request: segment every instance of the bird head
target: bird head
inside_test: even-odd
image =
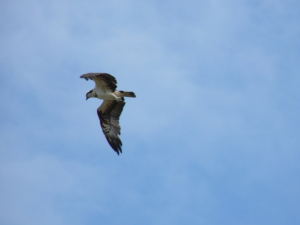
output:
[[[86,93],[86,100],[92,97],[96,97],[96,94],[93,89],[91,90],[90,91]]]

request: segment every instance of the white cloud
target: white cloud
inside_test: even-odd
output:
[[[111,187],[116,182],[114,178],[117,171],[110,168],[104,168],[109,165],[89,165],[78,161],[62,159],[48,155],[43,155],[26,157],[17,160],[13,159],[1,163],[1,179],[3,182],[1,186],[1,220],[3,223],[24,224],[83,224],[82,217],[86,214],[96,214],[103,215],[110,213],[109,204],[113,197],[110,193]],[[119,190],[114,190],[122,192],[122,188]]]

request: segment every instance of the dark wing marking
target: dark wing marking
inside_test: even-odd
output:
[[[85,78],[83,79],[89,80],[90,79],[95,81],[97,89],[98,88],[100,88],[105,91],[108,90],[112,91],[113,92],[116,90],[117,86],[117,82],[115,78],[111,75],[107,73],[88,73],[80,76],[80,78]]]
[[[110,145],[117,153],[119,155],[120,151],[122,154],[122,143],[119,136],[121,128],[119,124],[119,118],[122,112],[125,102],[120,102],[109,100],[105,100],[102,104],[97,110],[97,113],[100,120],[100,124],[102,128],[104,134],[107,140]]]

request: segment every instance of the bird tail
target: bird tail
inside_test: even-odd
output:
[[[135,93],[133,92],[118,91],[116,91],[115,94],[119,97],[136,97]]]

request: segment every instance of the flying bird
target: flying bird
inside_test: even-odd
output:
[[[121,128],[119,124],[119,119],[122,112],[124,105],[125,107],[124,97],[136,97],[135,92],[116,91],[117,86],[117,82],[115,78],[111,75],[107,73],[88,73],[80,76],[80,78],[83,78],[87,80],[93,80],[96,84],[95,88],[86,93],[86,100],[92,97],[98,98],[104,100],[102,104],[98,107],[97,112],[103,132],[108,142],[113,149],[119,155],[120,151],[122,154],[122,143],[120,137],[119,138]]]

